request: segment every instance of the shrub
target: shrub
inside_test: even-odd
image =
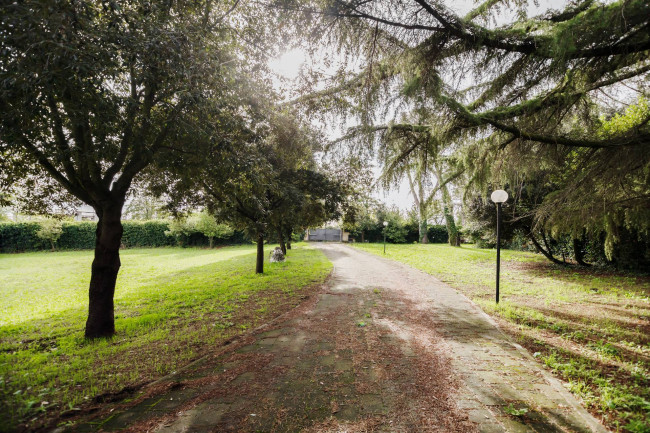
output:
[[[209,239],[209,248],[213,247],[215,238],[220,239],[226,239],[233,235],[233,229],[227,225],[218,223],[214,216],[210,215],[207,211],[203,211],[196,217],[195,224],[195,229]]]
[[[49,243],[52,251],[55,251],[55,247],[56,243],[62,234],[62,222],[59,220],[52,219],[48,219],[40,222],[40,228],[37,230],[36,235],[39,238]]]
[[[124,233],[123,234],[122,243],[126,248],[139,247],[159,247],[168,246],[173,244],[173,240],[166,236],[166,231],[169,227],[169,222],[162,220],[152,220],[150,221],[127,221],[123,222]]]
[[[29,251],[43,249],[47,245],[36,234],[40,227],[39,223],[33,222],[26,223],[4,223],[0,224],[0,252],[14,252]]]
[[[58,241],[58,245],[59,249],[92,249],[95,247],[96,231],[96,223],[87,221],[83,222],[71,222],[63,224],[63,231],[61,236]]]
[[[433,225],[432,226],[428,226],[427,235],[430,243],[448,243],[448,233],[445,225]]]

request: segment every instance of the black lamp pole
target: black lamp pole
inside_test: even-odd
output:
[[[497,204],[497,228],[496,232],[497,252],[496,275],[496,303],[499,304],[499,291],[500,269],[500,231],[501,209],[501,203],[499,202],[495,204]]]
[[[499,291],[500,269],[500,237],[501,215],[501,207],[502,203],[506,202],[508,198],[507,192],[503,190],[494,190],[491,195],[491,199],[497,206],[497,228],[496,232],[497,252],[496,275],[496,303],[499,304]]]

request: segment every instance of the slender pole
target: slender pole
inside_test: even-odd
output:
[[[386,239],[385,226],[384,228],[384,251],[383,251],[385,255],[386,249]]]
[[[499,294],[500,260],[500,231],[501,209],[501,203],[497,203],[497,229],[496,233],[497,243],[497,252],[496,275],[496,303],[499,304]]]

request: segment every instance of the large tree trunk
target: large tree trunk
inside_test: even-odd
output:
[[[584,245],[585,247],[584,236],[582,239],[574,238],[573,241],[573,245],[574,257],[577,263],[583,266],[592,266],[584,261]]]
[[[420,243],[424,244],[428,244],[429,243],[428,234],[428,227],[426,219],[422,219],[422,217],[421,217],[419,225],[420,239]]]
[[[114,304],[113,300],[118,272],[121,264],[119,254],[119,250],[123,232],[121,221],[122,205],[116,204],[97,211],[99,218],[96,231],[96,243],[94,259],[92,265],[91,278],[89,290],[89,311],[85,331],[85,338],[95,338],[110,337],[115,333],[114,312]]]
[[[281,229],[278,229],[278,235],[279,239],[280,247],[284,255],[286,256],[286,252],[287,250],[284,238],[284,234],[283,234]]]
[[[264,261],[264,238],[263,234],[257,234],[257,245],[256,268],[256,273],[263,273]]]
[[[448,241],[451,246],[460,246],[460,237],[454,218],[452,211],[445,205],[443,210],[448,234]]]

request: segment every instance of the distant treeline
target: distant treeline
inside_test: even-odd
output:
[[[126,221],[122,222],[124,230],[122,244],[125,248],[174,246],[179,244],[178,237],[166,234],[169,229],[169,222],[164,220],[152,220],[150,221]],[[38,237],[37,233],[41,227],[41,222],[19,222],[17,223],[0,223],[0,252],[8,253],[51,249],[48,241]],[[96,222],[63,222],[62,227],[62,232],[56,243],[57,249],[67,250],[90,249],[95,249],[95,238]],[[194,232],[184,235],[182,246],[209,246],[209,241],[206,236],[198,232]],[[234,231],[231,235],[221,238],[215,238],[215,244],[239,244],[249,241],[242,232]]]
[[[209,238],[197,231],[182,235],[182,240],[177,234],[170,234],[170,222],[165,220],[152,220],[148,221],[123,221],[124,234],[121,244],[125,248],[178,246],[209,246]],[[46,250],[50,249],[50,243],[36,235],[43,223],[36,221],[32,222],[20,222],[0,223],[0,252],[7,253]],[[56,249],[61,250],[71,250],[94,249],[96,222],[63,222],[61,235],[56,242]],[[412,243],[418,241],[418,229],[416,225],[407,223],[401,227],[400,236],[395,236],[390,229],[386,241],[394,243]],[[234,230],[231,235],[223,237],[215,237],[214,245],[226,245],[247,243],[252,241],[242,232]],[[428,226],[428,236],[431,243],[446,243],[448,238],[445,226]],[[364,231],[363,242],[383,242],[383,227],[379,226]],[[360,232],[352,235],[352,240],[356,242],[362,242]],[[294,240],[302,239],[302,235],[294,233]],[[271,235],[268,242],[276,242]]]

